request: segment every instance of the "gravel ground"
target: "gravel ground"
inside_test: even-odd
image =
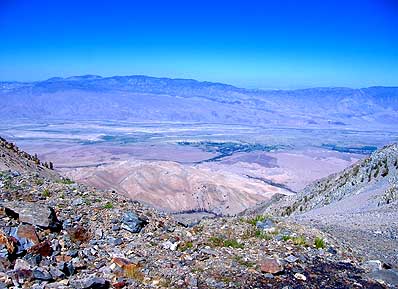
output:
[[[349,245],[362,256],[364,256],[368,259],[378,259],[390,264],[398,269],[398,204],[396,203],[379,210],[372,210],[360,213],[347,213],[349,214],[339,213],[336,209],[333,213],[329,208],[328,213],[322,213],[322,208],[300,215],[294,217],[295,220],[301,223],[308,224],[324,231],[330,233],[343,242]]]

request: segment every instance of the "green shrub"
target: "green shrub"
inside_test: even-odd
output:
[[[64,184],[72,184],[75,182],[67,178],[62,178],[58,180],[57,179],[57,183]]]
[[[103,207],[105,209],[112,209],[114,207],[112,203],[111,202],[107,202]]]
[[[315,247],[319,249],[322,248],[326,247],[325,246],[325,243],[323,239],[319,237],[316,237],[314,243]]]
[[[295,245],[307,246],[308,245],[306,240],[304,236],[300,236],[296,237],[293,237],[292,240]]]
[[[42,193],[43,197],[47,197],[46,198],[50,197],[50,191],[48,189],[44,189]]]
[[[262,215],[258,215],[250,219],[247,219],[246,222],[254,226],[256,226],[257,222],[261,222],[265,220],[266,218],[266,217]]]
[[[254,267],[257,264],[254,262],[244,260],[241,256],[234,256],[233,259],[235,261],[240,265],[248,268]]]
[[[291,240],[295,245],[299,245],[306,246],[308,245],[306,240],[304,236],[298,236],[296,237],[285,235],[283,237],[282,235],[282,240],[285,241]]]
[[[210,237],[209,240],[210,244],[215,247],[221,247],[223,244],[223,239],[219,238],[220,237],[212,236],[214,237]]]
[[[210,245],[214,247],[226,247],[239,248],[243,248],[244,246],[236,240],[234,239],[225,239],[225,240],[219,237],[215,237],[215,236],[209,238]]]
[[[241,248],[242,249],[244,247],[243,244],[239,243],[237,240],[233,239],[228,239],[224,241],[223,244],[224,247]]]
[[[179,245],[178,249],[182,252],[186,251],[187,250],[192,248],[193,247],[193,243],[189,241],[188,241],[186,242],[185,242]]]
[[[266,233],[262,230],[256,230],[255,235],[256,237],[261,239],[268,240],[272,239],[272,236],[271,235]]]

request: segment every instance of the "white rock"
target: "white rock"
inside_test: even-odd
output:
[[[297,273],[293,275],[295,276],[294,277],[299,280],[306,281],[307,279],[303,274]]]
[[[370,260],[366,262],[363,264],[363,268],[364,267],[369,270],[372,271],[382,270],[382,262],[379,260]]]
[[[29,270],[31,269],[30,264],[26,261],[22,259],[16,259],[14,267],[14,270]]]
[[[167,241],[162,244],[163,246],[163,248],[173,250],[171,251],[175,251],[176,250],[178,245],[179,245],[179,242],[172,243],[171,241]]]
[[[103,233],[102,229],[99,228],[95,230],[95,236],[99,239],[101,239],[103,237]]]

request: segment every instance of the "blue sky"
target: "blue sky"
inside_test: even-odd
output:
[[[318,1],[294,0],[190,1],[114,1],[69,1],[0,0],[0,79],[29,81],[61,76],[96,74],[104,76],[141,74],[155,76],[174,77],[223,82],[245,87],[270,88],[293,88],[323,86],[365,87],[375,85],[398,86],[398,4],[396,0]]]

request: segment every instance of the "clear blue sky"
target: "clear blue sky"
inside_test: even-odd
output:
[[[361,87],[376,85],[398,85],[398,0],[365,0],[349,1],[263,0],[219,1],[215,0],[153,1],[102,1],[66,0],[46,1],[24,0],[0,0],[0,80],[40,80],[55,76],[94,74],[105,76],[142,74],[156,76],[188,78],[229,83],[244,87],[273,88],[287,88],[325,86],[338,86]]]

